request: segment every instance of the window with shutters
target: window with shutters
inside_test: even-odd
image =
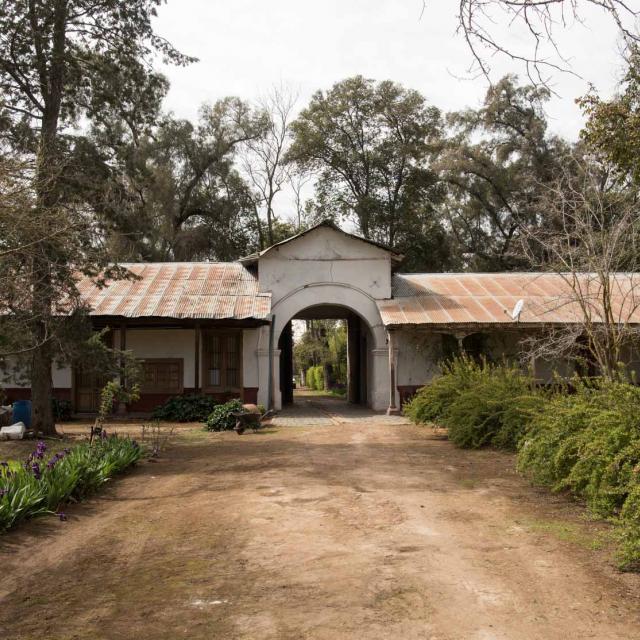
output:
[[[211,331],[203,333],[203,387],[205,391],[213,392],[220,391],[238,391],[241,386],[241,332],[225,332]]]
[[[141,362],[142,374],[141,393],[182,393],[183,389],[183,359],[146,359]]]

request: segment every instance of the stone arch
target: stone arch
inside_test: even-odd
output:
[[[369,348],[367,373],[369,388],[369,403],[372,408],[379,410],[385,409],[388,405],[389,390],[388,369],[388,352],[386,332],[374,298],[358,288],[346,283],[329,282],[308,284],[289,292],[272,305],[274,344],[277,344],[284,329],[293,318],[307,309],[314,307],[329,306],[347,309],[356,315],[366,324],[372,343]],[[277,409],[282,406],[280,390],[278,382],[274,398]],[[275,380],[279,381],[279,371],[275,376]]]
[[[274,328],[275,342],[277,342],[285,326],[292,318],[310,307],[326,305],[343,307],[355,313],[368,324],[377,348],[386,348],[386,333],[375,300],[363,291],[348,284],[336,283],[317,283],[307,285],[294,290],[284,296],[272,306],[272,313],[275,317],[274,322]]]

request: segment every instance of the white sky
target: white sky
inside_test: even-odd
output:
[[[479,105],[486,89],[486,79],[462,79],[472,59],[461,37],[455,35],[457,0],[431,0],[422,14],[422,0],[281,0],[170,0],[159,11],[156,29],[182,51],[198,57],[201,61],[189,67],[164,69],[173,84],[166,105],[180,117],[195,117],[200,103],[231,95],[251,100],[268,92],[271,87],[282,83],[297,89],[302,107],[315,90],[328,88],[337,81],[358,73],[377,80],[391,79],[422,92],[428,100],[445,111]],[[583,79],[555,73],[554,84],[559,96],[553,99],[549,109],[552,129],[574,139],[581,124],[580,113],[574,103],[575,98],[585,93],[590,82],[605,95],[611,94],[620,75],[620,60],[615,28],[602,12],[592,9],[585,13],[586,23],[557,34],[563,53],[571,59],[573,68]],[[509,71],[524,75],[524,69],[509,61],[495,60],[496,77]],[[518,37],[505,25],[495,29],[503,41],[518,44]]]
[[[430,0],[423,13],[422,0],[178,0],[170,0],[160,10],[155,26],[158,33],[167,38],[182,52],[198,57],[200,61],[186,68],[165,68],[172,83],[166,106],[178,116],[195,119],[199,105],[232,94],[251,101],[267,93],[275,85],[285,84],[299,93],[299,107],[303,107],[315,90],[328,88],[337,81],[358,73],[377,80],[391,79],[418,90],[431,102],[446,112],[479,105],[487,88],[485,78],[467,79],[471,56],[462,38],[455,34],[457,0]],[[584,13],[585,24],[577,24],[557,34],[563,54],[571,60],[572,68],[581,78],[556,73],[553,80],[554,88],[559,95],[553,98],[548,109],[551,130],[572,139],[576,138],[583,120],[574,100],[587,91],[590,82],[604,96],[612,94],[622,72],[616,31],[612,22],[604,13],[593,8]],[[516,47],[522,44],[521,35],[502,21],[495,29],[500,41]],[[524,69],[508,60],[494,60],[495,79],[509,71],[524,77]]]

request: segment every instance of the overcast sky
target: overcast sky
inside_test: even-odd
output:
[[[462,38],[455,34],[457,0],[432,0],[422,12],[422,0],[181,0],[170,0],[159,11],[156,29],[182,51],[201,59],[189,68],[165,68],[172,84],[166,105],[179,116],[194,118],[201,103],[229,95],[253,100],[280,83],[293,87],[300,95],[299,103],[302,107],[316,89],[328,89],[336,81],[357,74],[378,80],[391,79],[422,92],[428,100],[446,112],[480,104],[487,86],[484,78],[468,79],[467,71],[471,58]],[[554,85],[559,96],[552,99],[548,109],[552,130],[574,139],[581,126],[581,116],[573,100],[586,92],[590,82],[604,95],[610,95],[620,77],[621,62],[615,28],[603,13],[594,9],[585,14],[586,24],[577,24],[557,35],[563,53],[571,59],[573,70],[583,78],[554,74]],[[495,30],[504,42],[517,47],[522,41],[521,34],[504,24]],[[524,69],[507,60],[493,62],[496,78],[507,72],[517,72],[522,78]]]

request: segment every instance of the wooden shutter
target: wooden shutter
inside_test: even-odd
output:
[[[141,390],[144,393],[173,393],[178,394],[183,392],[183,359],[148,359],[141,362],[143,372]]]

